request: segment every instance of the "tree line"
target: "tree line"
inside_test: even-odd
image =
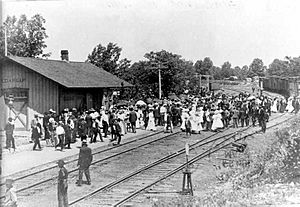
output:
[[[171,93],[180,94],[187,90],[197,93],[199,90],[199,74],[206,75],[212,75],[216,80],[220,80],[232,77],[236,77],[240,80],[257,76],[267,76],[271,75],[284,76],[296,76],[300,75],[300,57],[290,57],[286,56],[283,60],[276,59],[267,67],[260,58],[256,58],[248,65],[233,67],[229,61],[224,62],[221,66],[216,66],[209,56],[194,62],[185,59],[180,55],[165,50],[157,51],[151,51],[143,55],[145,59],[133,63],[126,58],[121,59],[122,48],[114,43],[109,43],[105,46],[100,43],[93,48],[86,61],[113,74],[130,83],[136,86],[134,89],[127,92],[128,96],[142,97],[147,96],[158,97],[158,71],[160,68],[162,81],[162,91],[165,96]],[[18,20],[15,16],[8,17],[2,26],[0,33],[0,56],[4,56],[4,28],[6,29],[8,54],[18,56],[42,58],[49,57],[51,53],[44,53],[44,50],[47,46],[44,40],[48,37],[44,25],[46,21],[41,15],[37,14],[29,19],[23,14]]]

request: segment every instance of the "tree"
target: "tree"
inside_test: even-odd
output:
[[[203,75],[207,75],[210,74],[210,70],[211,70],[213,66],[213,62],[212,61],[209,57],[205,57],[203,61],[201,60],[196,61],[195,65],[194,66],[196,70],[196,72]]]
[[[50,53],[44,54],[43,50],[47,47],[44,40],[48,37],[44,25],[46,21],[41,15],[37,14],[30,18],[32,19],[27,19],[26,15],[21,15],[19,19],[14,16],[8,16],[1,29],[0,52],[2,57],[4,54],[4,28],[6,29],[7,39],[7,50],[9,55],[21,56],[26,57],[37,57],[39,56],[46,57],[50,56]]]
[[[221,70],[222,78],[228,78],[233,75],[234,75],[233,71],[231,67],[231,63],[227,61],[226,63],[225,61],[221,67]]]
[[[259,76],[264,76],[264,70],[267,68],[265,68],[262,60],[258,58],[255,58],[252,62],[249,67],[249,73],[250,71],[249,75],[250,77]]]
[[[93,64],[98,67],[103,69],[113,74],[115,74],[117,69],[119,65],[119,59],[122,49],[116,44],[110,42],[106,47],[99,44],[93,49],[92,53],[88,55],[88,57],[87,61]]]
[[[288,60],[288,72],[289,70],[288,75],[291,76],[299,76],[300,74],[300,57],[296,57],[292,58],[287,56],[284,58]]]
[[[181,56],[176,54],[171,53],[164,50],[161,50],[163,51],[146,53],[144,57],[148,60],[149,64],[153,67],[148,71],[151,71],[151,73],[157,74],[157,78],[154,80],[158,80],[158,70],[159,66],[161,68],[162,90],[164,96],[167,96],[169,93],[174,92],[176,93],[176,89],[178,85],[182,85],[184,81],[184,70],[185,60],[180,58],[182,57]]]

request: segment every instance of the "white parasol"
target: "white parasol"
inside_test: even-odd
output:
[[[138,101],[137,101],[136,105],[147,105],[144,101],[140,100]]]

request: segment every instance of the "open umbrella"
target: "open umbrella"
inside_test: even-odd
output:
[[[140,100],[138,101],[137,101],[136,105],[147,105],[144,101]]]
[[[251,96],[246,99],[251,100],[255,99],[255,96]]]

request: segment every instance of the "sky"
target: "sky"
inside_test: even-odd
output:
[[[141,0],[38,0],[33,1],[17,0],[4,0],[2,16],[27,14],[28,18],[38,13],[46,19],[45,27],[49,38],[46,39],[47,48],[44,52],[52,52],[51,59],[60,59],[60,50],[65,49],[69,50],[70,61],[85,61],[88,55],[96,45],[100,43],[105,46],[110,42],[117,43],[122,49],[121,58],[126,58],[135,61],[144,60],[145,53],[152,51],[159,51],[163,49],[180,55],[187,60],[195,61],[210,57],[216,66],[220,66],[227,60],[234,66],[250,65],[254,58],[261,58],[267,67],[275,58],[282,59],[286,56],[300,57],[300,0]]]

